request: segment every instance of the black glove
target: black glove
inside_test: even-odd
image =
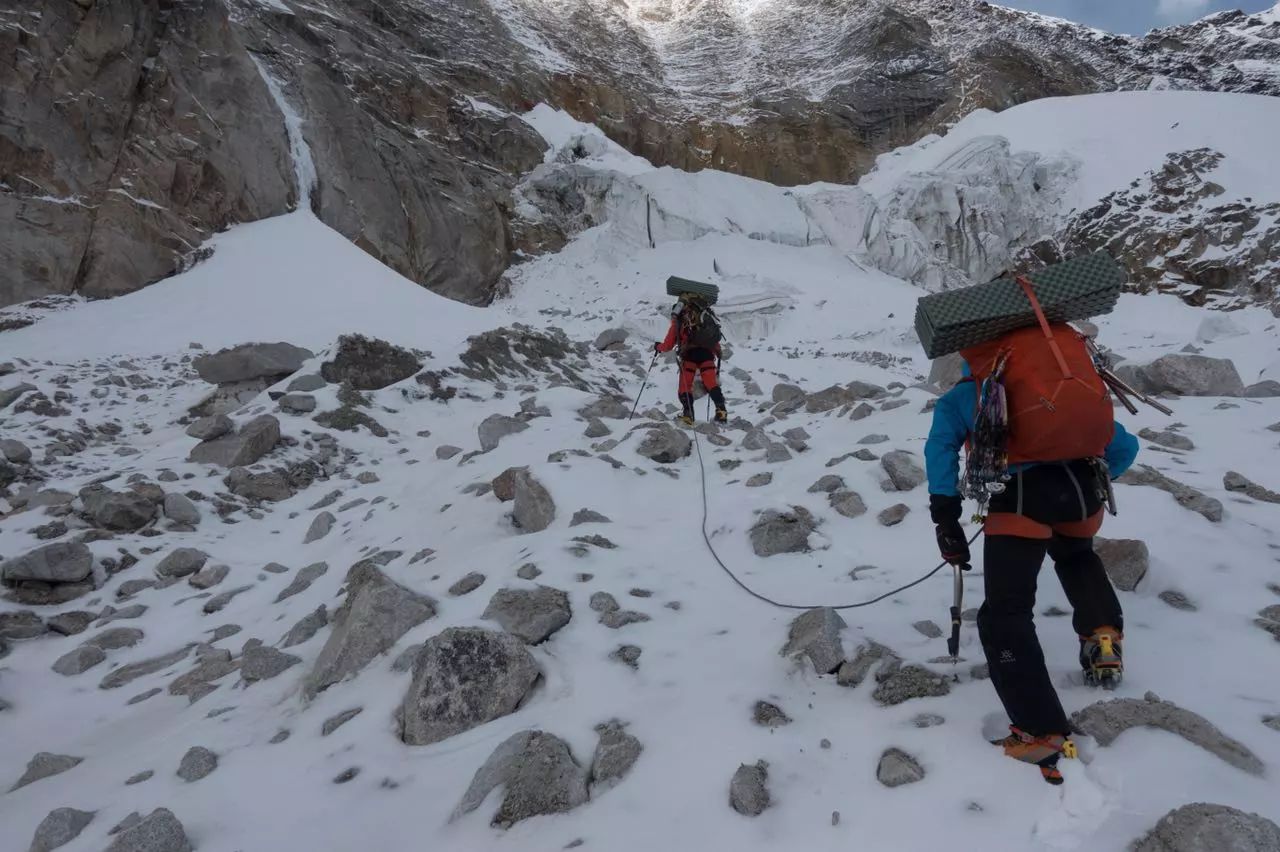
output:
[[[661,345],[663,345],[659,342],[655,342],[653,349],[655,355],[658,355],[662,353]]]
[[[940,554],[947,563],[956,566],[968,566],[971,557],[967,538],[959,520],[962,513],[962,499],[957,496],[930,494],[930,516],[935,524],[936,538]]]

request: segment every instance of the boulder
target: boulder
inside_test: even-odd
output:
[[[309,613],[292,626],[280,642],[280,647],[289,648],[309,641],[322,628],[328,625],[328,614],[326,605],[322,604],[314,611]]]
[[[274,603],[279,603],[308,589],[315,580],[327,573],[329,567],[326,562],[318,562],[306,566],[296,573],[288,586],[277,595]]]
[[[185,547],[179,547],[169,552],[157,565],[155,569],[157,576],[164,578],[180,578],[195,574],[202,569],[210,557],[203,551],[195,548]]]
[[[279,420],[273,416],[264,414],[256,417],[247,423],[237,432],[204,441],[192,449],[188,457],[189,462],[211,464],[231,468],[253,464],[273,449],[279,442],[281,437]]]
[[[0,454],[6,461],[18,464],[24,464],[30,462],[32,455],[31,450],[23,443],[14,439],[6,438],[0,440]]]
[[[477,572],[469,572],[449,587],[448,592],[452,597],[459,597],[470,593],[478,588],[485,582],[486,578],[484,574]]]
[[[1280,381],[1272,380],[1265,380],[1247,386],[1242,395],[1247,398],[1271,398],[1280,397]]]
[[[672,464],[689,456],[692,450],[692,442],[686,433],[667,424],[663,424],[649,429],[645,437],[636,450],[638,454],[660,464]]]
[[[1149,428],[1145,428],[1139,431],[1138,436],[1160,446],[1181,451],[1189,451],[1195,449],[1194,441],[1173,431],[1156,431]]]
[[[141,494],[131,491],[116,492],[101,486],[90,486],[80,491],[79,495],[88,515],[96,526],[113,531],[134,532],[144,527],[155,518],[157,511],[156,503]]]
[[[788,640],[780,652],[783,656],[808,659],[818,674],[829,674],[839,668],[844,661],[844,655],[840,634],[846,623],[836,610],[829,607],[809,609],[794,619],[789,628]]]
[[[336,517],[331,513],[327,511],[321,511],[313,520],[304,536],[303,544],[309,544],[322,539],[329,534],[336,522]]]
[[[23,774],[10,790],[10,792],[36,782],[68,771],[81,763],[84,758],[47,752],[39,752],[29,761]]]
[[[234,431],[234,422],[224,414],[216,414],[201,418],[190,424],[185,431],[187,435],[202,441],[213,440]]]
[[[758,725],[769,728],[779,727],[789,724],[793,721],[781,708],[771,702],[763,701],[757,701],[753,707],[753,722]]]
[[[106,852],[192,852],[192,847],[182,824],[171,811],[159,807],[148,816],[119,833]]]
[[[915,698],[946,696],[950,691],[950,683],[947,677],[917,665],[899,666],[889,665],[876,674],[880,682],[872,695],[872,699],[885,706],[893,706]]]
[[[285,653],[273,647],[264,645],[256,645],[245,650],[241,659],[240,671],[242,679],[249,684],[273,678],[303,661],[299,657]]]
[[[61,656],[52,666],[53,671],[64,676],[72,676],[80,674],[105,661],[107,655],[103,649],[95,645],[84,644]]]
[[[295,492],[287,477],[280,471],[254,473],[243,467],[233,467],[229,474],[223,480],[229,492],[253,501],[278,502],[289,499]]]
[[[67,583],[77,583],[87,580],[92,574],[93,556],[87,545],[79,542],[60,542],[42,546],[5,562],[0,569],[0,576],[7,585],[27,581],[35,581],[52,584]]]
[[[878,521],[882,526],[889,527],[895,526],[903,521],[910,512],[910,508],[905,504],[896,504],[880,512],[877,517]]]
[[[298,393],[310,393],[321,389],[325,387],[327,383],[319,374],[305,374],[292,379],[286,388],[287,394]]]
[[[942,390],[948,390],[958,382],[963,376],[963,370],[964,362],[959,353],[953,353],[941,357],[932,361],[927,381],[929,385]]]
[[[613,351],[623,349],[626,341],[629,335],[625,329],[617,328],[611,328],[603,331],[597,336],[593,344],[594,348],[598,351]]]
[[[1073,714],[1070,721],[1074,730],[1092,737],[1102,746],[1108,746],[1126,731],[1137,727],[1156,728],[1175,734],[1213,754],[1233,766],[1255,776],[1264,776],[1264,763],[1245,745],[1227,736],[1206,719],[1171,702],[1163,701],[1149,691],[1143,699],[1123,698],[1097,702]]]
[[[376,657],[389,651],[406,632],[435,615],[436,607],[431,599],[392,582],[373,562],[365,560],[353,566],[346,576],[347,597],[334,616],[330,636],[304,683],[304,694],[310,698],[332,685],[357,674]]]
[[[412,681],[399,710],[401,740],[410,745],[427,745],[438,742],[514,712],[541,678],[541,671],[522,640],[509,634],[474,628],[450,628],[426,642],[414,661]]]
[[[354,334],[340,337],[332,360],[326,361],[321,365],[321,376],[325,381],[336,384],[347,384],[358,390],[378,390],[411,377],[422,368],[422,364],[413,353],[382,340]]]
[[[176,774],[183,780],[190,783],[204,779],[218,768],[218,756],[210,750],[200,745],[189,749],[182,758]]]
[[[543,531],[551,525],[556,516],[556,506],[549,492],[528,470],[513,474],[513,510],[512,517],[515,524],[523,533],[534,533]]]
[[[204,381],[219,385],[251,381],[258,379],[276,379],[296,372],[314,353],[287,343],[247,343],[221,350],[215,353],[197,356],[191,364]]]
[[[49,852],[75,840],[94,818],[96,812],[82,811],[68,807],[60,807],[50,812],[41,822],[37,828],[28,852]]]
[[[774,403],[786,403],[804,399],[805,393],[801,388],[793,384],[783,383],[775,384],[771,392],[771,398]]]
[[[1117,369],[1117,374],[1137,389],[1149,394],[1171,393],[1186,396],[1217,396],[1238,397],[1244,395],[1244,384],[1233,362],[1227,359],[1215,359],[1200,354],[1168,354],[1146,365],[1123,365]]]
[[[767,785],[768,779],[768,763],[762,760],[753,765],[741,764],[734,774],[730,782],[729,797],[730,806],[738,813],[748,816],[758,816],[770,805],[770,796]]]
[[[847,518],[858,518],[867,512],[867,508],[861,497],[855,492],[848,490],[839,490],[828,494],[829,505],[840,515]]]
[[[885,454],[880,460],[888,479],[882,482],[882,488],[887,491],[897,491],[901,492],[910,491],[925,482],[925,472],[910,453],[898,449]]]
[[[630,400],[620,396],[602,396],[580,409],[577,413],[582,417],[589,420],[594,419],[607,419],[624,420],[630,416],[632,404]]]
[[[1133,592],[1148,572],[1150,563],[1149,551],[1145,543],[1139,540],[1121,539],[1108,539],[1097,536],[1094,541],[1094,547],[1114,585],[1120,590]]]
[[[809,395],[806,399],[805,404],[806,411],[811,414],[822,413],[851,404],[858,399],[848,388],[838,385],[833,386]]]
[[[892,788],[917,782],[925,778],[925,770],[913,756],[898,748],[889,748],[882,754],[877,767],[877,780],[886,787]]]
[[[1150,466],[1138,464],[1133,467],[1115,481],[1121,484],[1153,487],[1171,494],[1178,504],[1201,515],[1211,522],[1217,523],[1223,519],[1224,508],[1221,502],[1185,484],[1166,476]]]
[[[534,816],[566,812],[586,802],[588,798],[586,774],[574,759],[567,744],[556,736],[540,731],[524,731],[513,735],[499,745],[477,772],[455,811],[455,818],[478,809],[494,788],[503,787],[502,803],[491,821],[494,826],[508,828],[523,820]]]
[[[496,448],[504,437],[523,432],[529,428],[527,423],[512,417],[497,414],[493,414],[483,420],[478,428],[478,437],[482,452],[489,452]]]
[[[1279,494],[1253,482],[1243,475],[1234,471],[1230,471],[1224,477],[1223,483],[1226,490],[1233,493],[1239,493],[1258,501],[1276,504],[1280,502],[1280,494]]]
[[[509,502],[515,498],[515,478],[517,473],[528,470],[528,466],[508,468],[490,482],[494,496],[501,502]]]
[[[1247,813],[1225,805],[1196,803],[1176,808],[1164,816],[1146,836],[1134,842],[1131,847],[1132,852],[1270,852],[1280,849],[1280,825],[1256,813]]]
[[[163,501],[163,511],[166,518],[175,523],[194,526],[200,523],[201,513],[192,500],[182,494],[174,492],[166,494]]]
[[[807,489],[808,493],[831,493],[845,488],[845,481],[838,475],[829,474],[823,476],[815,482]]]
[[[644,748],[639,740],[625,731],[625,725],[616,719],[596,726],[598,740],[590,768],[590,792],[596,795],[616,785],[627,774],[638,759]]]
[[[278,400],[279,407],[284,411],[295,414],[307,414],[313,412],[317,407],[316,397],[310,394],[291,392],[284,395]]]
[[[31,610],[19,610],[21,611],[0,612],[0,640],[23,640],[35,638],[44,635],[49,629],[39,615]]]
[[[496,621],[509,633],[517,636],[529,644],[539,644],[569,623],[572,613],[568,595],[560,590],[540,585],[535,589],[501,589],[493,595],[482,617]]]
[[[756,555],[763,558],[786,553],[801,553],[810,552],[809,535],[816,530],[816,523],[811,513],[802,507],[793,506],[791,512],[781,512],[774,510],[764,510],[749,532],[753,550]]]
[[[47,621],[47,626],[50,631],[65,636],[77,635],[84,632],[97,617],[95,613],[84,611],[67,611],[51,617]]]

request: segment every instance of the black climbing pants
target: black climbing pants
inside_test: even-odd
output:
[[[1103,626],[1123,629],[1121,606],[1090,538],[1071,537],[1054,532],[1049,539],[989,534],[984,544],[984,580],[986,599],[978,614],[979,635],[989,666],[991,679],[1013,725],[1034,736],[1070,733],[1068,721],[1048,673],[1033,622],[1038,575],[1046,553],[1053,559],[1056,573],[1073,610],[1073,628],[1084,638]],[[1078,522],[1094,514],[1098,506],[1089,469],[1047,464],[1029,469],[991,503],[992,513],[1018,508],[1033,522],[1049,525]]]

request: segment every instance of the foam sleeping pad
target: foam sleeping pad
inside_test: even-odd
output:
[[[688,294],[697,296],[703,299],[709,304],[715,304],[718,299],[718,286],[709,283],[699,282],[674,276],[667,278],[666,291],[668,295],[678,297]]]
[[[1011,331],[1036,324],[1037,320],[1029,299],[1012,277],[1002,277],[989,282],[951,291],[923,296],[918,301],[915,319],[915,328],[927,356],[932,359],[993,339]],[[1048,267],[1028,275],[1046,317],[1051,322],[1071,322],[1109,313],[1115,308],[1126,273],[1110,255],[1102,251]]]

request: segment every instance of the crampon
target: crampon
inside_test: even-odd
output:
[[[1053,785],[1060,785],[1064,783],[1064,778],[1058,766],[1059,760],[1063,757],[1074,760],[1078,755],[1077,748],[1070,738],[1062,735],[1047,735],[1036,737],[1010,725],[1011,734],[1001,739],[993,740],[992,744],[1002,746],[1006,755],[1022,762],[1033,764],[1038,767],[1044,780]]]
[[[1080,655],[1080,662],[1084,672],[1085,683],[1094,686],[1100,686],[1107,690],[1113,690],[1120,684],[1123,678],[1122,635],[1118,631],[1108,627],[1095,631],[1092,636],[1082,640]]]

